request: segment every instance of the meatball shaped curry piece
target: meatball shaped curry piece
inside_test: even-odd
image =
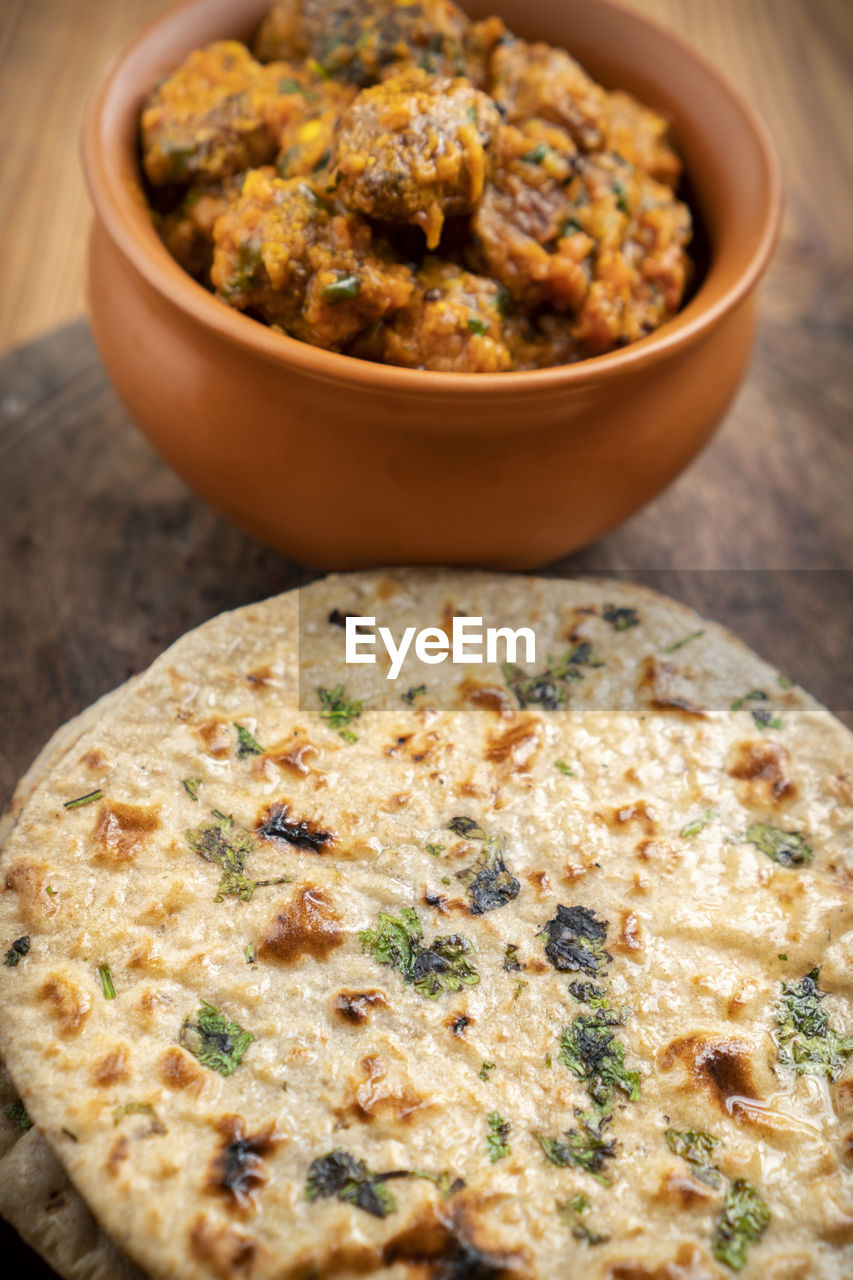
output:
[[[253,52],[258,60],[265,63],[281,60],[302,61],[308,54],[307,34],[303,20],[304,0],[279,0],[268,12],[256,34],[253,46]]]
[[[579,150],[585,153],[614,151],[650,176],[674,186],[680,177],[681,162],[668,140],[668,123],[664,117],[639,103],[630,94],[620,91],[609,93],[594,81],[566,51],[541,43],[531,44],[519,39],[507,39],[496,48],[491,58],[489,91],[501,107],[508,123],[521,124],[538,118],[566,129]]]
[[[404,72],[360,93],[341,120],[331,167],[337,183],[336,195],[351,209],[379,221],[417,225],[424,231],[429,249],[437,247],[445,217],[469,214],[480,199],[492,169],[500,118],[493,102],[464,79],[433,78],[422,72]]]
[[[279,152],[275,164],[280,177],[309,175],[328,168],[332,156],[334,141],[342,114],[357,92],[356,88],[331,80],[321,81],[304,92],[304,111],[293,116],[284,126],[279,137]]]
[[[385,324],[377,327],[354,353],[386,363],[405,367],[454,372],[497,372],[512,369],[513,361],[503,333],[505,292],[495,281],[476,276],[450,263],[427,258],[418,273],[415,290],[409,302]]]
[[[405,305],[414,287],[409,268],[393,262],[390,253],[365,222],[356,215],[335,213],[303,178],[279,179],[272,169],[257,169],[247,175],[239,199],[217,220],[214,231],[215,249],[211,280],[219,295],[234,307],[252,312],[303,341],[329,349],[339,349],[351,342],[364,328]]]
[[[503,25],[497,18],[474,24],[448,0],[284,0],[270,11],[255,40],[255,51],[260,60],[309,58],[328,75],[362,88],[376,83],[392,70],[407,65],[450,76],[467,75],[484,80],[487,53],[504,31]]]
[[[213,259],[213,229],[217,220],[239,196],[245,175],[240,172],[216,183],[191,187],[177,209],[158,217],[156,224],[161,238],[172,256],[192,275],[205,283],[209,283],[209,272]]]
[[[667,186],[652,179],[617,155],[603,153],[595,157],[578,154],[565,131],[541,122],[530,122],[520,130],[508,125],[502,133],[499,166],[472,220],[471,266],[504,283],[518,306],[531,312],[544,305],[574,316],[570,335],[591,354],[601,354],[647,335],[675,313],[683,299],[688,267],[686,247],[691,235],[690,213]]]
[[[281,83],[293,82],[294,70],[280,63],[262,67],[241,43],[225,40],[192,52],[178,70],[163,80],[150,96],[140,116],[144,172],[153,186],[217,182],[238,172],[270,161],[277,153],[279,135],[286,121],[303,107],[301,94],[281,91]]]

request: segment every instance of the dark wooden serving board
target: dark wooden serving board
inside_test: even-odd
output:
[[[90,702],[143,667],[175,638],[218,612],[286,589],[312,576],[229,527],[167,470],[130,423],[106,380],[85,322],[79,321],[9,355],[0,365],[0,722],[0,800],[5,799],[52,730]],[[699,460],[657,501],[600,543],[547,568],[549,573],[597,572],[631,577],[657,587],[726,623],[853,725],[853,484],[853,434],[850,418],[849,326],[843,322],[843,290],[811,276],[797,284],[800,309],[767,304],[752,373],[725,426]],[[52,1274],[0,1223],[0,1244],[14,1273],[38,1279]]]
[[[218,612],[286,589],[312,576],[228,526],[162,464],[127,418],[104,375],[86,323],[81,320],[13,353],[0,362],[0,715],[4,729],[0,746],[0,804],[51,732],[78,710],[146,665],[175,638]],[[751,374],[724,427],[694,465],[659,499],[601,542],[547,568],[550,573],[618,573],[658,587],[727,624],[840,714],[853,707],[850,691],[853,672],[853,442],[849,332],[830,312],[835,294],[830,284],[823,293],[815,285],[814,314],[777,320],[767,306]]]

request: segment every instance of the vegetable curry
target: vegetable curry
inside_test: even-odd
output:
[[[647,336],[676,314],[690,276],[691,211],[676,193],[682,171],[665,119],[626,93],[602,89],[565,50],[514,38],[497,16],[473,23],[448,0],[282,0],[269,12],[250,49],[230,39],[196,50],[151,92],[140,117],[143,167],[158,232],[175,259],[226,304],[306,343],[387,364],[439,371],[492,372],[553,367],[612,351]]]

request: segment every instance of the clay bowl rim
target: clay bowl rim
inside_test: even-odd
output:
[[[735,105],[760,152],[765,172],[765,209],[761,233],[750,254],[747,267],[713,303],[702,303],[718,265],[713,255],[700,287],[681,312],[651,335],[617,351],[554,368],[489,374],[419,370],[384,365],[315,347],[274,330],[222,303],[179,266],[157,236],[146,202],[140,198],[137,156],[129,157],[122,146],[101,147],[102,118],[130,58],[162,28],[186,10],[203,9],[211,0],[183,0],[149,22],[117,52],[104,68],[87,105],[81,136],[82,163],[95,215],[125,258],[156,293],[220,338],[272,363],[330,382],[354,384],[374,393],[479,397],[524,393],[541,393],[588,386],[648,366],[689,347],[712,330],[751,293],[766,270],[779,238],[783,206],[783,181],[778,153],[763,120],[740,90],[686,40],[659,23],[612,0],[596,0],[617,21],[629,18],[675,48],[680,57],[698,66]],[[137,180],[128,181],[127,161]],[[149,86],[139,86],[140,99]]]

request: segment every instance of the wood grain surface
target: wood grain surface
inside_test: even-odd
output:
[[[853,725],[853,429],[853,261],[849,228],[853,199],[853,11],[850,0],[623,0],[685,34],[738,83],[766,117],[782,156],[789,193],[782,242],[762,293],[762,321],[750,376],[725,426],[699,460],[661,497],[613,535],[547,571],[620,573],[660,588],[726,623]],[[144,666],[179,634],[220,611],[298,584],[307,574],[228,527],[159,462],[128,420],[105,379],[85,322],[79,321],[15,351],[0,363],[0,712],[5,730],[0,748],[0,803],[54,728],[105,691]],[[98,67],[132,31],[164,6],[156,0],[0,0],[0,350],[82,311],[87,206],[75,154],[79,116]],[[0,1246],[13,1274],[44,1280],[52,1274],[0,1223]]]
[[[162,464],[127,418],[105,376],[84,320],[11,353],[0,365],[0,507],[6,537],[0,551],[0,629],[4,650],[0,671],[0,702],[7,731],[0,742],[0,804],[53,729],[106,691],[144,667],[171,641],[216,613],[308,581],[310,572],[265,550],[217,516]],[[853,612],[850,486],[853,440],[840,404],[844,384],[833,374],[843,358],[842,339],[822,336],[802,350],[803,367],[790,373],[795,335],[770,317],[764,325],[747,389],[711,446],[667,492],[607,538],[545,570],[556,575],[580,572],[621,574],[660,588],[726,624],[852,723],[853,652],[849,642]],[[818,416],[808,412],[819,386],[827,402]],[[763,402],[773,406],[773,414],[755,412]]]

